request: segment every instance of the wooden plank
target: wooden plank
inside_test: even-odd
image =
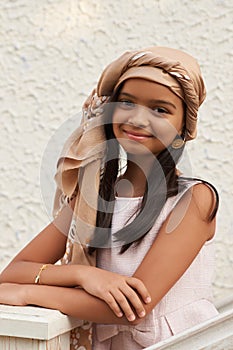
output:
[[[43,340],[24,338],[19,338],[3,336],[0,337],[0,350],[68,350],[70,346],[70,336],[69,332],[67,333],[49,340]]]
[[[0,335],[5,336],[9,336],[23,338],[28,338],[49,340],[57,336],[67,332],[83,323],[83,321],[67,316],[59,312],[60,311],[36,307],[19,307],[14,306],[0,305]]]

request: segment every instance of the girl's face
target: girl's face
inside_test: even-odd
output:
[[[138,78],[131,78],[126,81],[121,89],[117,100],[117,104],[113,114],[113,131],[118,141],[128,154],[141,154],[145,155],[149,153],[156,155],[168,146],[174,139],[177,134],[181,134],[184,123],[184,109],[182,100],[171,91],[170,89],[163,85],[150,81]]]

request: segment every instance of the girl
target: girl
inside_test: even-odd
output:
[[[195,138],[198,109],[205,97],[205,88],[197,62],[192,56],[178,50],[161,47],[151,47],[145,50],[127,52],[110,64],[102,73],[96,89],[84,105],[84,116],[81,125],[71,136],[65,145],[58,166],[56,177],[58,187],[55,200],[55,219],[16,256],[0,276],[0,303],[15,305],[26,305],[30,304],[57,309],[66,314],[92,322],[72,332],[71,349],[117,350],[122,349],[142,349],[218,314],[212,302],[211,281],[213,262],[213,238],[215,230],[215,220],[218,204],[218,195],[213,186],[204,181],[182,177],[176,167],[186,142]],[[61,259],[62,264],[54,264]]]

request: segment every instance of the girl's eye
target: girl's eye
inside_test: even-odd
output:
[[[154,107],[156,108],[152,108],[152,109],[154,113],[162,115],[163,114],[167,114],[168,112],[168,110],[162,107]]]
[[[127,109],[132,108],[136,105],[132,102],[128,100],[121,100],[119,101],[118,102],[120,107]]]

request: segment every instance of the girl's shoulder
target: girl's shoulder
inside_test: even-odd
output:
[[[178,197],[182,198],[184,196],[189,196],[196,205],[201,216],[204,220],[211,221],[216,215],[219,203],[219,198],[218,193],[214,185],[209,182],[205,180],[196,178],[192,178],[180,177],[179,180],[180,186],[182,189]]]

